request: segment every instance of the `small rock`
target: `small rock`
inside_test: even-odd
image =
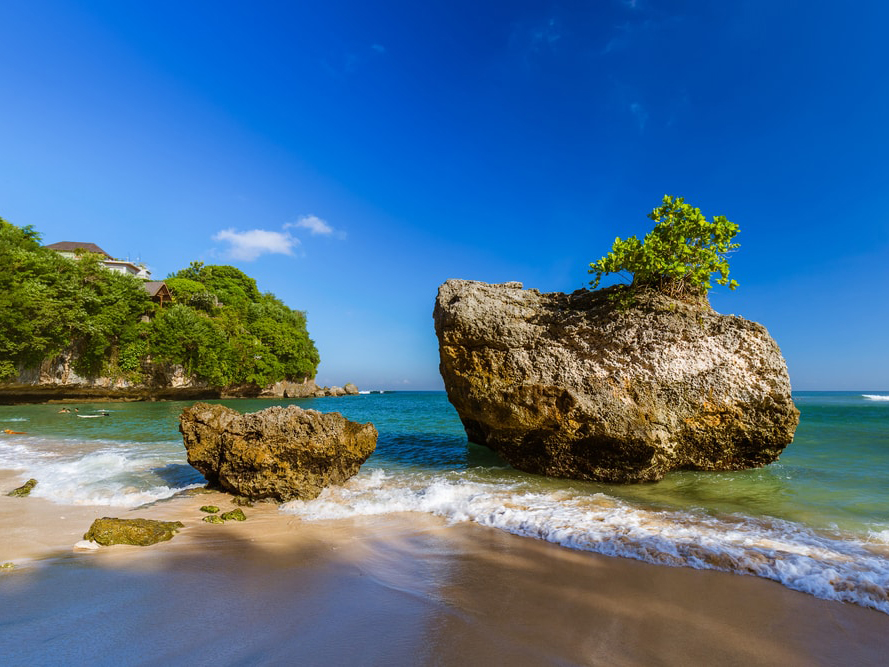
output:
[[[235,509],[224,513],[220,516],[224,520],[245,521],[247,517],[244,513],[239,507]]]
[[[218,515],[212,514],[207,516],[203,517],[203,521],[208,523],[215,524],[224,524],[224,519]]]
[[[37,484],[37,480],[32,478],[27,481],[26,483],[10,492],[7,495],[11,497],[25,497],[29,495],[31,491]]]
[[[7,562],[0,565],[0,570],[11,570],[15,568],[15,564],[11,562]]]
[[[217,493],[217,490],[209,488],[206,486],[189,489],[184,490],[186,491],[181,492],[183,495],[190,496],[206,494]]]
[[[170,540],[184,525],[178,521],[171,522],[148,519],[126,519],[103,517],[94,521],[89,531],[84,535],[84,539],[93,541],[104,546],[116,544],[127,544],[139,546],[147,546],[162,541]]]
[[[218,513],[220,508],[216,506],[209,505],[205,505],[200,508],[200,511],[213,514]]]
[[[248,498],[244,496],[235,496],[231,498],[231,502],[236,505],[241,506],[253,507],[253,502]]]
[[[359,389],[354,383],[348,383],[344,385],[343,389],[347,395],[355,395],[359,394]]]

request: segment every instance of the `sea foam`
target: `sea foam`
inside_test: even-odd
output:
[[[170,457],[164,453],[150,454],[150,447],[114,442],[94,442],[89,445],[98,449],[82,449],[83,443],[49,440],[41,438],[23,438],[0,444],[0,468],[19,471],[25,476],[39,480],[31,495],[41,497],[57,503],[76,505],[95,505],[130,508],[170,497],[182,490],[202,485],[196,472],[193,484],[187,479],[178,480],[181,484],[169,484],[155,472],[170,467]]]
[[[862,394],[862,397],[868,400],[879,401],[889,401],[889,395]]]
[[[292,501],[281,509],[310,521],[407,512],[422,512],[440,516],[452,523],[473,522],[576,549],[653,563],[747,574],[775,580],[788,587],[823,598],[854,603],[889,613],[889,551],[885,546],[821,535],[797,523],[776,519],[640,508],[601,493],[588,494],[569,490],[539,491],[522,482],[506,485],[473,480],[460,473],[430,475],[415,473],[386,474],[379,470],[362,473],[343,486],[327,488],[315,501]]]

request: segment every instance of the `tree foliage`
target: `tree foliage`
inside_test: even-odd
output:
[[[125,375],[138,382],[148,361],[182,365],[188,374],[217,387],[252,383],[263,386],[285,379],[296,380],[314,376],[320,357],[307,331],[305,312],[292,310],[273,295],[260,293],[253,279],[231,266],[207,266],[197,261],[166,279],[175,303],[160,310],[150,300],[139,279],[106,270],[97,256],[86,254],[74,262],[40,245],[40,236],[31,227],[19,228],[0,218],[0,381],[14,380],[20,367],[33,367],[66,351],[73,352],[76,372],[85,376]]]
[[[199,347],[199,340],[194,342],[198,347],[188,356],[190,367],[200,378],[224,378],[223,384],[254,384],[262,386],[284,379],[300,379],[314,376],[320,359],[316,348],[307,331],[305,313],[291,309],[270,293],[261,294],[252,278],[232,266],[206,265],[193,261],[190,266],[170,276],[167,280],[178,306],[187,307],[197,315],[212,323],[214,330],[205,334],[214,338],[219,331],[225,340],[205,347],[212,347],[212,353]],[[173,328],[174,322],[156,322],[155,328]],[[165,335],[165,340],[175,339],[176,334]]]
[[[685,203],[684,198],[665,195],[661,205],[647,216],[656,223],[654,228],[641,242],[635,235],[626,239],[616,238],[611,253],[590,264],[589,272],[597,277],[590,284],[597,288],[604,275],[612,273],[631,273],[633,287],[649,287],[676,298],[703,298],[712,287],[710,280],[713,273],[718,273],[717,284],[726,285],[733,290],[738,286],[738,282],[729,279],[729,267],[727,255],[738,247],[732,240],[739,231],[739,227],[722,216],[716,216],[709,222],[699,209]]]

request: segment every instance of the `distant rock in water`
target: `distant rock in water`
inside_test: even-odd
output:
[[[706,305],[693,305],[652,292],[640,293],[634,305],[622,306],[607,297],[613,290],[542,294],[535,290],[523,290],[521,283],[493,284],[452,279],[440,286],[434,312],[444,385],[471,441],[492,448],[519,470],[557,477],[614,482],[656,481],[673,469],[735,470],[761,466],[775,461],[792,438],[800,416],[793,403],[786,365],[777,345],[763,326],[736,316],[717,314]]]
[[[178,521],[162,521],[150,519],[126,519],[103,517],[94,521],[88,532],[84,535],[84,539],[106,546],[117,544],[124,544],[140,546],[148,546],[158,542],[170,540],[184,525]]]
[[[297,499],[308,500],[317,497],[325,486],[342,483],[354,476],[376,447],[377,431],[371,423],[361,424],[347,420],[340,413],[322,413],[293,406],[277,406],[255,413],[242,414],[225,406],[197,403],[181,412],[180,424],[189,463],[204,475],[210,485],[249,499],[271,499],[281,502]]]

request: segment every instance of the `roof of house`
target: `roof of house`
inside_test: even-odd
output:
[[[110,264],[118,265],[122,265],[131,267],[137,270],[141,270],[142,267],[128,260],[119,260],[109,259],[104,261],[106,266]]]
[[[156,296],[161,290],[166,290],[168,296],[170,294],[169,289],[166,285],[164,281],[147,281],[142,284],[143,287],[149,294],[152,297]]]
[[[106,259],[113,259],[113,257],[102,249],[97,245],[93,243],[63,241],[44,246],[50,249],[60,252],[73,252],[79,249],[81,249],[87,252],[102,254]]]

